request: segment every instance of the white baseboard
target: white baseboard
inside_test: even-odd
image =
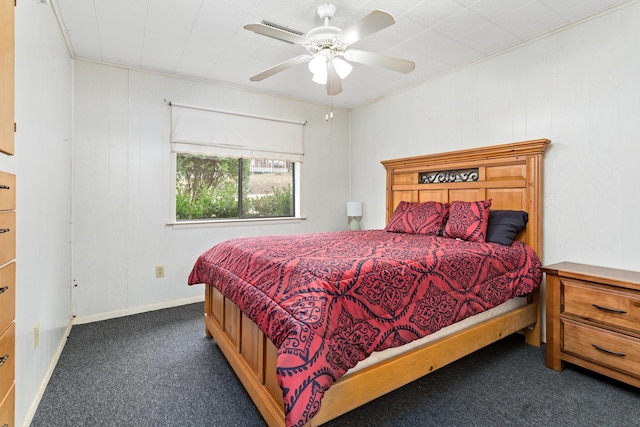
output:
[[[84,324],[137,314],[157,310],[185,305],[204,301],[204,295],[187,298],[143,306],[139,307],[135,307],[119,310],[93,315],[73,317],[73,323],[75,325]]]
[[[73,325],[73,319],[70,319],[68,324],[60,341],[50,363],[45,375],[42,380],[37,392],[25,418],[24,427],[28,427],[31,423],[45,391],[49,381],[59,360]]]

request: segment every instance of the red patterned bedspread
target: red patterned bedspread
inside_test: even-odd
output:
[[[352,232],[319,233],[237,239],[218,244],[199,257],[188,279],[188,284],[205,283],[213,284],[259,326],[278,348],[277,376],[283,392],[287,425],[302,425],[318,412],[323,393],[349,369],[373,352],[401,345],[429,334],[472,315],[494,307],[513,297],[525,295],[538,286],[541,280],[540,261],[531,248],[516,240],[511,247],[490,243],[474,243],[441,237],[392,233],[380,229]]]

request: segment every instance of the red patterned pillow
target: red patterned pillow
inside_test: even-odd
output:
[[[402,233],[432,235],[436,235],[441,232],[448,210],[448,205],[443,203],[435,202],[416,203],[401,201],[396,208],[390,220],[385,229],[385,231]]]
[[[493,200],[490,199],[485,201],[466,202],[460,201],[455,201],[451,203],[449,210],[449,217],[445,225],[444,232],[444,237],[457,238],[468,241],[477,242],[485,242],[489,215],[489,209]]]

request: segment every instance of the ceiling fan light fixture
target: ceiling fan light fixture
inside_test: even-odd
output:
[[[353,68],[353,66],[346,61],[340,58],[334,58],[332,62],[337,74],[341,79],[345,79],[351,72]]]
[[[328,74],[325,69],[325,71],[323,72],[318,72],[313,74],[312,81],[319,84],[324,85],[326,84],[328,76]]]
[[[322,73],[326,74],[327,73],[326,69],[327,65],[327,58],[320,54],[312,58],[308,63],[308,67],[310,71],[314,74]]]

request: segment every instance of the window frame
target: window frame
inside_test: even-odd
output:
[[[190,220],[177,220],[176,215],[176,200],[177,192],[176,188],[177,178],[177,152],[170,152],[170,159],[171,174],[170,185],[170,207],[169,220],[167,224],[171,226],[175,229],[188,228],[212,227],[241,225],[249,223],[262,224],[266,225],[276,223],[298,223],[306,218],[302,215],[301,202],[301,188],[302,162],[292,162],[294,166],[293,183],[294,187],[293,192],[294,215],[285,217],[245,218],[206,219]]]

